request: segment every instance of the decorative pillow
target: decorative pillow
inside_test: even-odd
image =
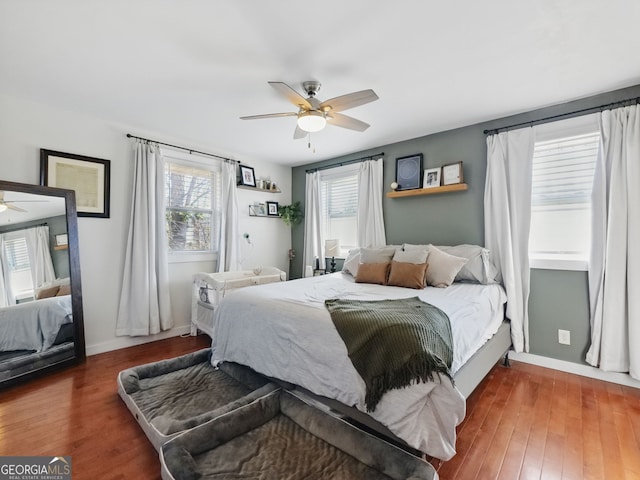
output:
[[[441,288],[450,286],[453,282],[457,274],[463,266],[468,260],[464,258],[451,255],[429,244],[429,267],[426,273],[428,285]]]
[[[468,259],[468,261],[461,269],[456,276],[455,281],[460,281],[484,284],[489,284],[498,282],[496,278],[498,273],[497,269],[492,263],[490,257],[490,251],[482,246],[463,244],[454,246],[436,246],[441,250],[452,255]]]
[[[356,283],[366,283],[386,285],[390,264],[391,263],[360,263],[355,279]]]
[[[355,277],[357,274],[360,261],[360,248],[355,248],[350,250],[343,264],[342,272],[349,274]]]
[[[382,247],[378,248],[360,248],[360,262],[365,264],[372,263],[389,263],[392,259],[396,251],[396,247]]]
[[[60,296],[69,295],[71,294],[70,285],[66,284],[60,286],[56,296]]]
[[[418,289],[424,289],[426,285],[426,273],[428,269],[428,263],[417,264],[412,262],[399,262],[395,261],[392,261],[387,285]]]
[[[36,296],[35,295],[36,300],[46,298],[52,297],[57,295],[60,288],[60,286],[58,285],[54,285],[49,287],[41,288],[37,291]]]
[[[426,262],[428,257],[428,251],[426,246],[422,249],[412,249],[406,250],[400,249],[396,251],[393,257],[393,261],[398,262],[418,264],[422,264]]]

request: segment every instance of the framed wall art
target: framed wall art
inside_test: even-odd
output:
[[[447,185],[458,184],[463,183],[463,161],[454,163],[442,166],[442,185]]]
[[[266,203],[267,209],[267,215],[270,216],[279,216],[278,209],[278,202],[271,201],[267,201]]]
[[[396,175],[397,191],[422,188],[422,175],[423,171],[422,167],[423,157],[422,153],[409,156],[396,158]]]
[[[40,149],[40,185],[67,189],[75,191],[77,214],[80,217],[110,218],[110,161],[96,158],[44,149]]]
[[[256,182],[254,170],[253,168],[248,166],[240,165],[240,184],[246,186],[256,187]]]
[[[441,182],[441,167],[435,167],[437,168],[425,169],[424,172],[424,179],[423,188],[430,188],[439,187]]]

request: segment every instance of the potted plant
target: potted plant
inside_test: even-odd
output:
[[[300,202],[296,201],[290,205],[278,205],[278,214],[283,220],[286,225],[294,225],[300,223],[303,217],[303,214],[300,206]]]

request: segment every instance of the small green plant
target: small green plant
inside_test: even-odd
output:
[[[296,201],[290,205],[279,205],[278,210],[279,215],[283,220],[285,224],[290,225],[294,225],[300,223],[303,217],[303,214],[300,206],[300,202]]]

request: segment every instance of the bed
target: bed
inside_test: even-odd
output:
[[[500,284],[453,283],[449,288],[427,287],[421,290],[356,282],[352,276],[339,272],[333,274],[244,289],[222,300],[216,311],[212,345],[212,362],[231,361],[248,366],[265,375],[288,382],[321,398],[326,398],[361,413],[363,418],[371,418],[407,446],[425,454],[444,460],[450,459],[455,453],[455,429],[465,416],[465,398],[511,345],[508,327],[503,324],[506,295]],[[365,300],[416,298],[442,309],[451,321],[454,346],[454,355],[451,371],[455,380],[462,378],[463,385],[453,386],[448,378],[438,377],[433,382],[413,384],[406,388],[386,392],[373,412],[367,412],[364,402],[365,386],[349,359],[346,348],[335,328],[323,302],[328,299],[354,299]],[[479,366],[467,365],[472,357],[482,359]],[[498,338],[497,345],[490,345]]]
[[[0,308],[0,351],[4,352],[11,351],[27,351],[42,352],[47,350],[53,346],[63,325],[72,324],[72,310],[71,295],[62,295],[45,298],[8,307]]]

